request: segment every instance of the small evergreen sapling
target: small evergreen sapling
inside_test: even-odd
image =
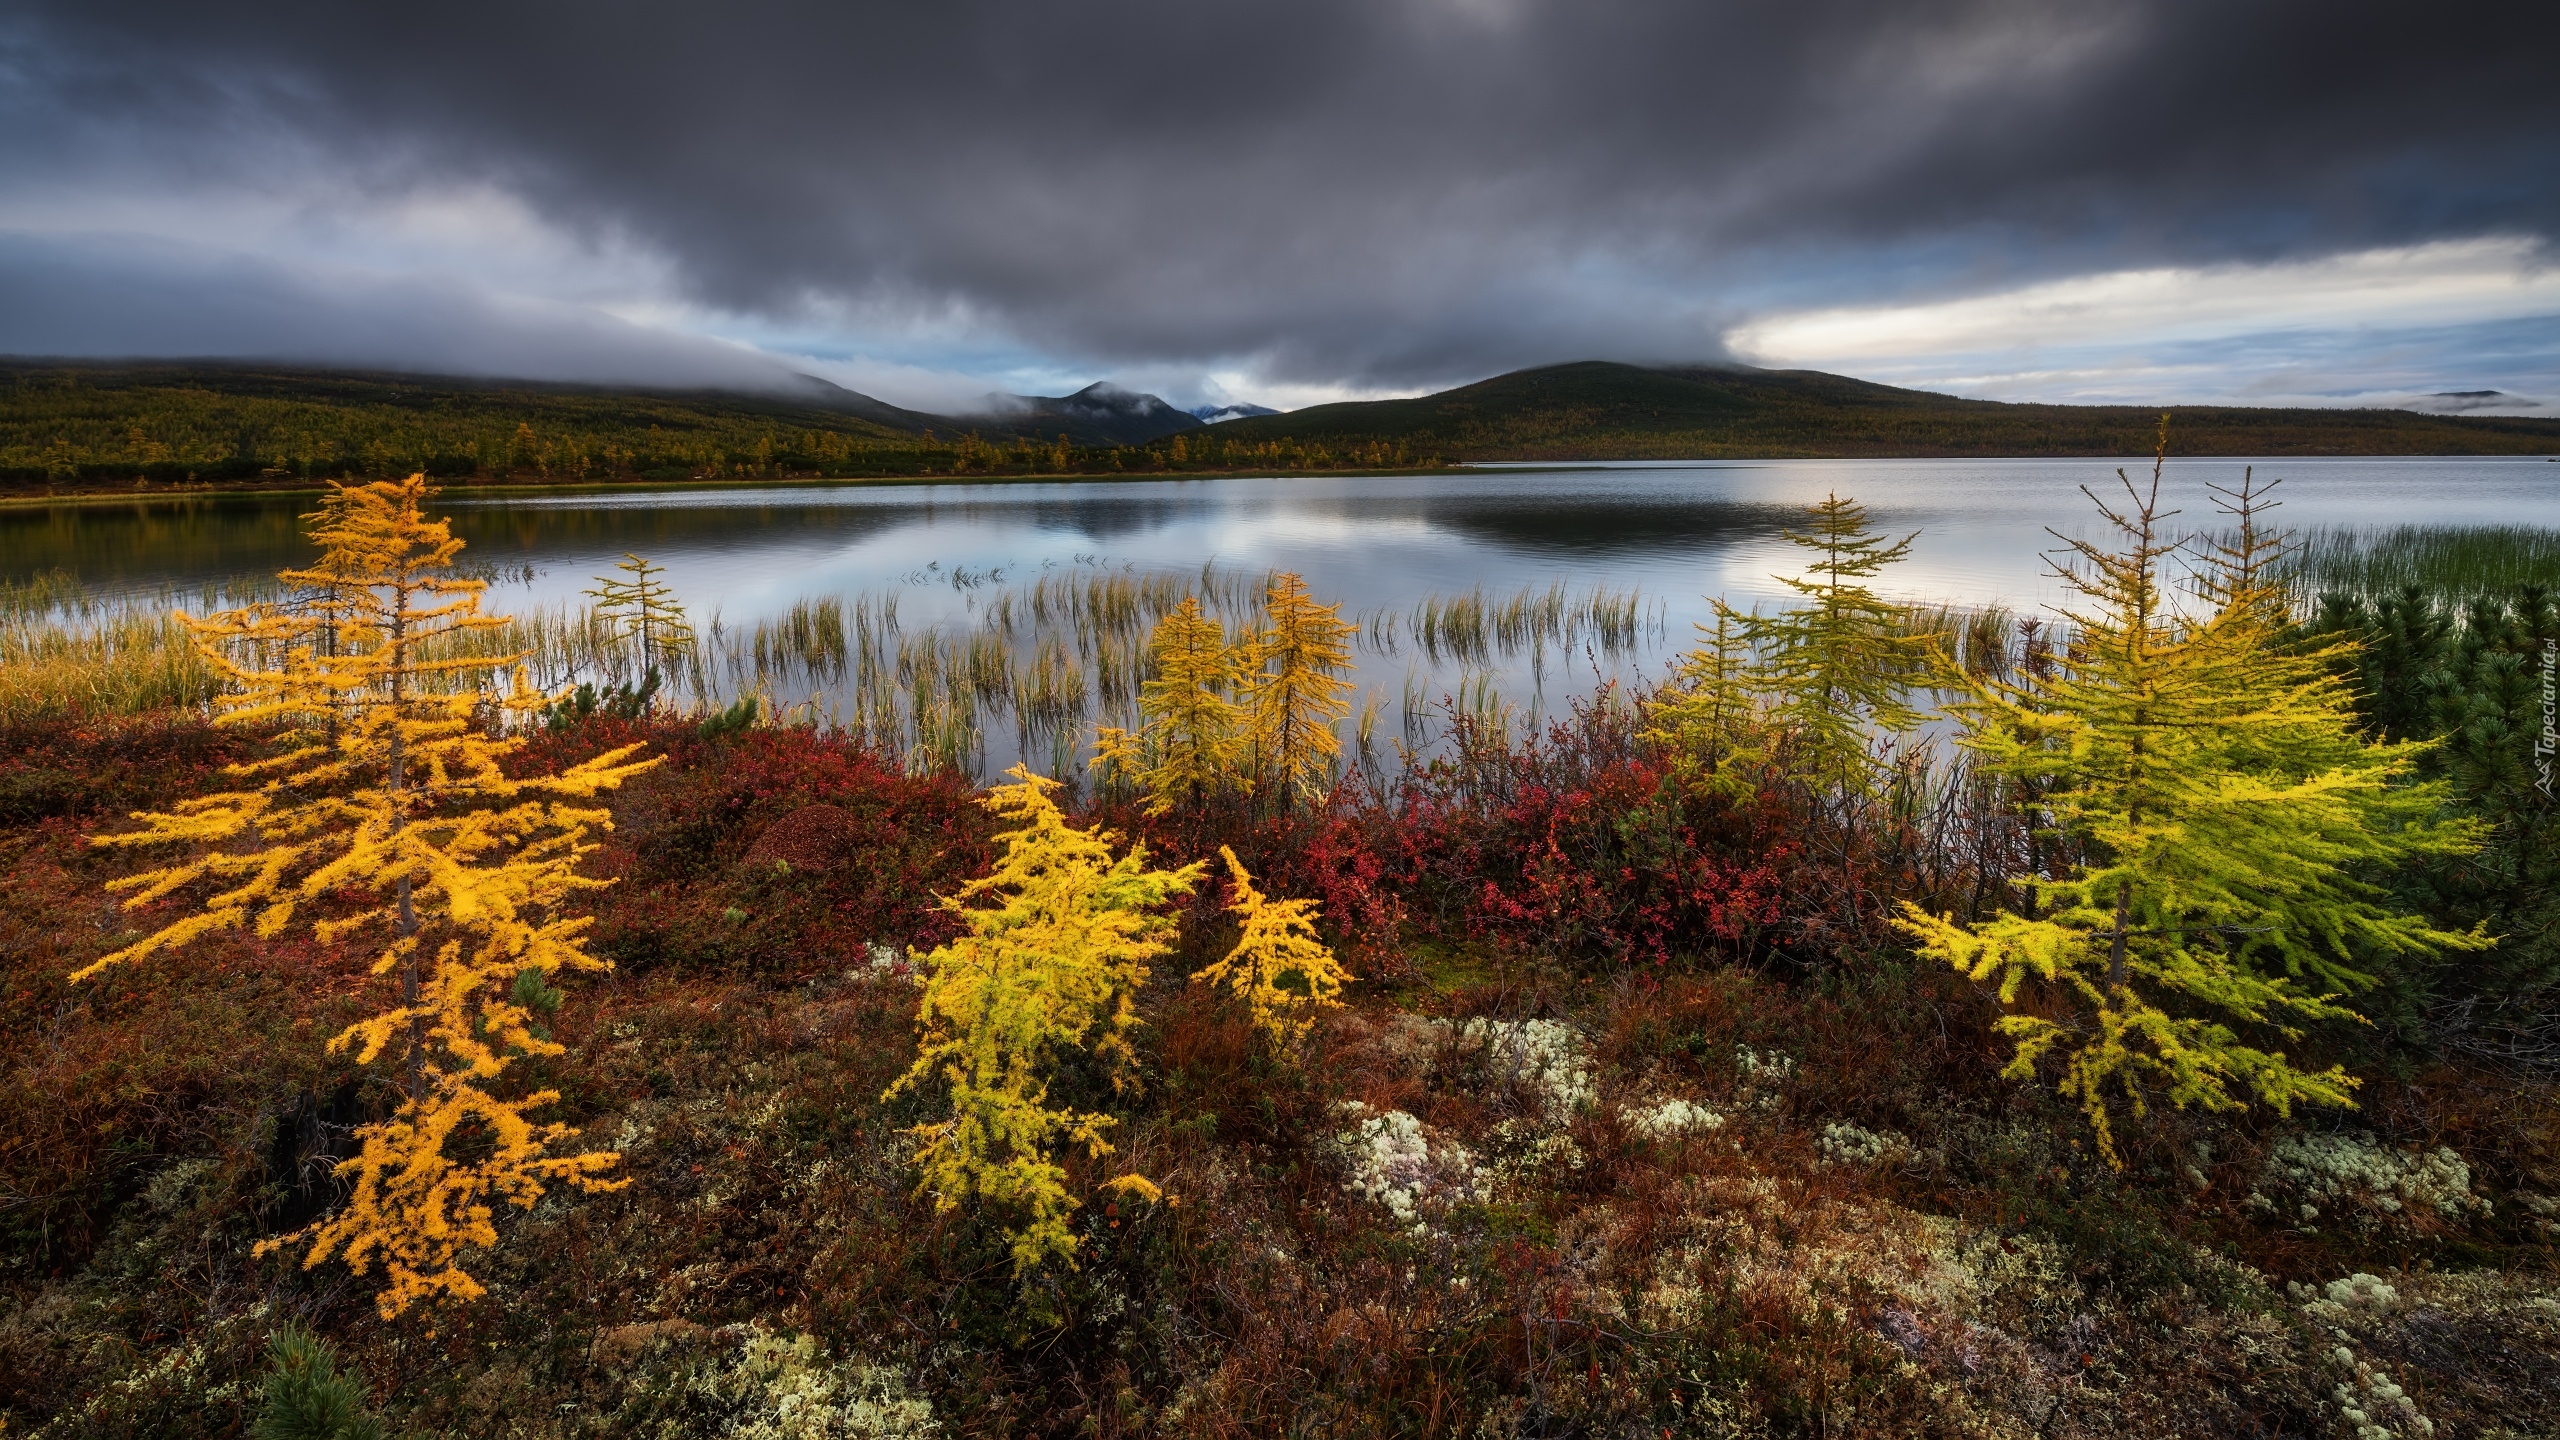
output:
[[[1002,850],[993,871],[944,901],[967,931],[924,957],[918,1058],[883,1099],[939,1081],[948,1089],[951,1117],[916,1129],[915,1163],[941,1211],[972,1200],[1002,1216],[1018,1274],[1055,1260],[1072,1263],[1077,1241],[1066,1222],[1075,1205],[1056,1155],[1061,1144],[1082,1147],[1089,1159],[1109,1154],[1110,1115],[1055,1106],[1048,1088],[1062,1058],[1086,1050],[1105,1063],[1118,1090],[1134,1058],[1127,1036],[1138,1023],[1133,998],[1148,976],[1147,961],[1168,952],[1176,921],[1160,912],[1167,899],[1191,891],[1205,867],[1197,862],[1174,871],[1149,869],[1143,844],[1115,857],[1108,835],[1070,826],[1048,793],[1059,785],[1018,765],[981,802],[1015,826],[995,837]],[[1132,1174],[1110,1184],[1152,1198],[1156,1187]]]
[[[2066,612],[2077,638],[2048,670],[2005,682],[1973,675],[1958,710],[1982,770],[2031,800],[2030,823],[2050,837],[2047,870],[2018,877],[2027,905],[1969,924],[1904,906],[1900,926],[1926,955],[1996,987],[2016,1049],[2007,1074],[2031,1080],[2045,1060],[2059,1061],[2061,1092],[2078,1100],[2106,1160],[2119,1164],[2109,1106],[2119,1096],[2137,1118],[2156,1087],[2176,1106],[2239,1109],[2243,1092],[2287,1115],[2296,1102],[2351,1107],[2356,1080],[2338,1066],[2312,1071],[2245,1039],[2237,1024],[2297,1040],[2308,1021],[2361,1018],[2339,1000],[2374,983],[2369,957],[2486,947],[2485,934],[2445,930],[2391,908],[2357,870],[2474,848],[2476,825],[2442,818],[2442,787],[2409,780],[2420,745],[2368,743],[2354,731],[2350,694],[2334,675],[2337,647],[2291,643],[2283,595],[2271,577],[2272,541],[2256,525],[2262,497],[2245,488],[2235,496],[2242,538],[2208,558],[2201,589],[2217,608],[2200,620],[2173,614],[2160,572],[2175,546],[2161,536],[2157,464],[2150,489],[2100,511],[2123,537],[2118,550],[2066,539],[2076,556],[2056,569],[2088,605]],[[2031,983],[2046,999],[2022,1008]]]
[[[1668,746],[1687,777],[1704,789],[1738,797],[1779,772],[1849,801],[1873,798],[1878,778],[1877,740],[1909,733],[1922,721],[1909,699],[1913,681],[1926,669],[1926,640],[1905,632],[1905,608],[1878,595],[1868,582],[1906,556],[1914,535],[1892,542],[1873,532],[1863,506],[1835,494],[1808,508],[1808,529],[1785,531],[1785,538],[1813,555],[1803,575],[1774,577],[1801,596],[1801,603],[1768,615],[1740,612],[1717,599],[1714,627],[1700,626],[1700,643],[1678,662],[1669,691],[1652,714],[1649,737]]]
[[[1752,677],[1769,719],[1788,740],[1793,768],[1810,779],[1856,793],[1868,793],[1876,779],[1872,736],[1897,736],[1917,728],[1922,717],[1909,703],[1909,687],[1925,663],[1925,640],[1900,633],[1904,608],[1879,596],[1867,582],[1906,557],[1915,535],[1889,542],[1872,531],[1863,506],[1833,494],[1809,508],[1810,530],[1786,532],[1785,538],[1814,555],[1804,576],[1778,578],[1806,602],[1769,616],[1749,616],[1741,628],[1760,658]]]
[[[381,1262],[388,1284],[376,1299],[386,1318],[435,1293],[468,1300],[482,1289],[456,1262],[464,1249],[493,1245],[492,1197],[529,1208],[551,1182],[608,1190],[612,1153],[550,1154],[570,1128],[528,1119],[554,1092],[506,1097],[497,1082],[514,1057],[562,1052],[537,1026],[521,976],[609,968],[583,948],[588,919],[565,913],[581,893],[608,883],[576,873],[610,812],[588,802],[652,765],[624,746],[550,776],[510,777],[503,764],[524,740],[492,734],[492,717],[528,717],[544,703],[516,670],[510,692],[490,684],[515,658],[470,655],[469,638],[505,623],[478,610],[485,584],[448,573],[463,543],[421,509],[431,490],[422,476],[334,490],[311,534],[324,553],[323,573],[334,597],[320,614],[264,606],[188,622],[206,659],[228,683],[217,723],[275,731],[276,753],[229,772],[248,786],[134,816],[143,828],[96,839],[100,846],[186,845],[190,856],[110,883],[136,909],[180,893],[203,896],[191,912],[75,973],[75,981],[179,947],[215,930],[247,928],[272,939],[306,916],[321,944],[369,933],[383,936],[373,973],[398,976],[399,1005],[349,1026],[329,1043],[369,1065],[389,1051],[402,1061],[404,1102],[391,1117],[360,1129],[361,1152],[338,1168],[356,1182],[347,1207],[259,1251],[308,1238],[307,1267],[341,1255],[358,1275]]]
[[[1273,900],[1263,896],[1229,846],[1219,847],[1228,868],[1235,895],[1228,908],[1241,924],[1241,937],[1225,957],[1191,976],[1194,982],[1227,988],[1248,1004],[1256,1026],[1276,1045],[1286,1047],[1302,1037],[1313,1021],[1299,1012],[1340,1003],[1335,998],[1350,977],[1330,948],[1321,943],[1312,924],[1317,902],[1311,899]],[[1283,986],[1282,981],[1294,978],[1305,993],[1301,994]]]
[[[383,1440],[383,1424],[366,1410],[362,1385],[355,1373],[340,1371],[333,1346],[304,1328],[289,1324],[269,1342],[269,1370],[261,1385],[261,1407],[248,1432],[252,1440]]]
[[[1719,601],[1713,602],[1716,617],[1713,629],[1699,624],[1700,643],[1675,662],[1670,683],[1646,714],[1645,739],[1666,749],[1678,774],[1685,781],[1710,794],[1738,800],[1750,794],[1772,759],[1773,739],[1753,683],[1753,655],[1746,628],[1750,619]]]

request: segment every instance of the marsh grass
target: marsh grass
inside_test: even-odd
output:
[[[1017,755],[1036,764],[1076,760],[1093,723],[1129,723],[1147,677],[1146,639],[1161,617],[1194,595],[1239,636],[1261,625],[1268,573],[1206,566],[1196,573],[1064,568],[1013,585],[992,574],[936,573],[904,588],[808,599],[744,625],[711,615],[695,647],[660,676],[662,699],[686,711],[755,696],[769,716],[791,715],[849,732],[921,769],[982,770],[989,733],[1010,730]],[[1380,717],[1393,706],[1395,747],[1411,755],[1429,748],[1454,713],[1485,733],[1509,735],[1537,725],[1551,662],[1581,658],[1622,666],[1665,642],[1664,606],[1634,590],[1555,583],[1502,593],[1481,587],[1358,615],[1363,653],[1407,660],[1401,687],[1364,695],[1348,753],[1376,758]],[[202,706],[215,683],[171,611],[203,614],[237,603],[291,603],[274,585],[97,596],[59,572],[0,587],[0,716]],[[2311,530],[2296,537],[2285,567],[2306,615],[2324,594],[2390,595],[2412,585],[2458,600],[2560,579],[2560,533],[2523,525],[2463,529]],[[581,683],[638,685],[645,667],[634,646],[583,604],[513,605],[493,597],[491,608],[514,613],[506,626],[456,637],[455,653],[522,657],[529,682],[550,691]],[[2007,679],[2030,651],[2068,643],[2059,627],[1995,607],[1912,605],[1900,625],[1972,674]],[[900,600],[919,585],[948,583],[966,597],[967,617],[914,627],[901,621]],[[1500,692],[1499,672],[1524,663],[1539,697],[1524,709]]]
[[[212,698],[217,683],[173,612],[201,613],[269,596],[172,587],[105,597],[84,589],[68,575],[58,570],[15,583],[0,583],[0,719],[38,718],[76,713],[118,714],[200,706]]]
[[[1407,644],[1433,665],[1489,666],[1494,660],[1526,657],[1541,680],[1549,650],[1566,653],[1587,647],[1610,661],[1632,658],[1647,639],[1660,636],[1662,607],[1645,599],[1639,591],[1596,586],[1576,593],[1557,580],[1544,588],[1525,587],[1508,595],[1494,595],[1480,586],[1455,595],[1428,595],[1407,613],[1375,612],[1364,626],[1363,642],[1376,653],[1395,655]]]
[[[2393,596],[2412,586],[2459,603],[2482,597],[2510,595],[2523,586],[2560,584],[2560,530],[2521,525],[2452,528],[2405,526],[2371,532],[2322,526],[2297,533],[2289,549],[2283,570],[2301,608],[2312,609],[2325,594],[2372,600]]]
[[[216,682],[179,622],[167,611],[116,610],[34,620],[14,615],[0,621],[0,718],[19,720],[75,713],[125,714],[202,706],[215,694]]]

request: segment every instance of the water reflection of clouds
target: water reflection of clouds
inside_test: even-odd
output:
[[[1866,502],[1881,527],[1923,533],[1887,588],[1912,598],[2035,605],[2060,598],[2043,556],[2059,544],[2046,528],[2095,536],[2104,528],[2078,487],[2115,495],[2117,460],[1816,461],[1482,470],[1431,476],[628,489],[546,494],[450,494],[442,503],[471,547],[466,559],[537,578],[509,595],[568,601],[628,550],[662,563],[689,605],[742,622],[814,595],[849,596],[895,586],[929,564],[1005,570],[1009,583],[1096,557],[1138,569],[1195,573],[1207,559],[1235,569],[1293,568],[1353,610],[1408,607],[1430,591],[1636,585],[1663,602],[1674,639],[1717,593],[1743,605],[1785,597],[1773,574],[1799,570],[1802,556],[1778,537],[1807,504],[1834,490]],[[12,578],[59,566],[105,590],[241,579],[305,558],[295,522],[310,496],[266,494],[21,508],[0,512],[0,548]],[[2560,467],[2510,459],[2260,461],[2260,473],[2291,476],[2279,520],[2301,526],[2560,524]],[[2173,460],[2164,488],[2185,529],[2213,523],[2205,482],[2237,480],[2240,460]]]

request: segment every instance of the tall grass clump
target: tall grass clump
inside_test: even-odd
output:
[[[1597,586],[1576,594],[1557,581],[1542,589],[1530,586],[1508,595],[1494,595],[1481,586],[1453,595],[1430,594],[1402,618],[1401,632],[1430,663],[1486,666],[1495,658],[1530,657],[1534,672],[1541,673],[1548,648],[1569,652],[1587,645],[1609,659],[1630,657],[1643,640],[1655,611],[1637,591]],[[1398,645],[1398,626],[1382,625],[1369,643],[1381,653],[1394,653]]]
[[[2482,597],[2504,597],[2527,585],[2551,585],[2560,575],[2560,530],[2522,525],[2439,528],[2406,525],[2380,530],[2321,527],[2299,532],[2279,574],[2301,611],[2327,595],[2345,595],[2369,601],[2415,588],[2459,603]]]
[[[199,707],[211,701],[217,682],[170,611],[169,596],[96,599],[83,593],[70,578],[57,572],[0,587],[0,719],[34,719],[76,714],[135,714],[158,709]]]

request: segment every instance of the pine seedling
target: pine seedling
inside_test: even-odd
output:
[[[1274,800],[1283,804],[1312,795],[1330,783],[1341,748],[1333,724],[1349,715],[1350,681],[1341,676],[1353,661],[1349,643],[1358,628],[1339,619],[1339,606],[1315,603],[1300,575],[1281,571],[1267,585],[1264,625],[1249,638],[1248,660],[1242,682],[1253,760]]]
[[[2116,550],[2077,540],[2057,573],[2086,603],[2066,613],[2078,638],[2047,674],[2004,683],[1977,676],[1957,709],[1982,769],[2037,797],[2032,821],[2053,838],[2051,872],[2018,877],[2032,904],[1969,925],[1904,904],[1898,925],[1931,957],[1996,988],[2016,1048],[2007,1075],[2031,1081],[2047,1060],[2059,1064],[2059,1090],[2079,1103],[2108,1162],[2120,1166],[2110,1109],[2119,1100],[2139,1119],[2155,1091],[2177,1106],[2232,1111],[2254,1099],[2286,1115],[2299,1103],[2351,1108],[2357,1081],[2337,1065],[2313,1071],[2246,1037],[2236,1025],[2297,1042],[2311,1021],[2361,1019],[2341,999],[2376,982],[2361,957],[2484,948],[2490,939],[2396,912],[2355,870],[2475,848],[2474,823],[2440,818],[2440,788],[2408,780],[2421,745],[2368,743],[2355,733],[2349,694],[2331,670],[2337,649],[2289,645],[2252,504],[2243,501],[2243,541],[2209,560],[2205,592],[2219,607],[2203,620],[2181,620],[2167,603],[2157,461],[2150,488],[2099,509],[2121,537]]]
[[[1197,811],[1214,795],[1248,782],[1241,773],[1245,738],[1242,712],[1229,697],[1238,680],[1237,654],[1220,622],[1203,614],[1197,596],[1189,596],[1159,620],[1150,636],[1148,659],[1152,676],[1140,690],[1141,729],[1135,734],[1110,726],[1098,729],[1093,769],[1126,776],[1148,794],[1147,813],[1160,816],[1185,803]]]
[[[135,910],[181,893],[201,897],[191,912],[75,973],[75,981],[181,947],[212,932],[246,928],[273,939],[304,918],[323,945],[368,933],[382,937],[373,973],[397,975],[399,1004],[342,1030],[328,1045],[369,1065],[389,1053],[404,1066],[400,1109],[359,1131],[360,1153],[338,1167],[356,1183],[348,1206],[295,1235],[260,1243],[260,1253],[307,1239],[306,1268],[338,1255],[360,1276],[379,1262],[387,1280],[376,1301],[387,1319],[429,1295],[469,1300],[482,1289],[456,1262],[465,1250],[495,1244],[491,1198],[529,1208],[551,1182],[608,1190],[612,1153],[551,1154],[570,1128],[527,1118],[558,1097],[548,1090],[507,1099],[495,1084],[515,1056],[560,1054],[517,998],[521,975],[610,968],[583,948],[588,919],[565,913],[581,893],[608,884],[576,873],[610,813],[592,800],[656,763],[623,746],[551,776],[510,777],[503,763],[524,741],[493,732],[489,717],[527,717],[543,704],[511,657],[471,657],[467,639],[506,622],[478,610],[485,584],[448,573],[463,543],[421,509],[433,490],[418,476],[334,490],[311,531],[337,599],[335,654],[314,646],[315,617],[259,608],[185,621],[226,686],[216,723],[273,732],[275,753],[228,770],[243,787],[133,816],[143,828],[94,840],[103,847],[185,845],[187,857],[110,883]],[[512,689],[496,690],[494,673],[512,669]]]
[[[1646,713],[1645,739],[1666,749],[1683,779],[1708,792],[1736,799],[1748,794],[1771,759],[1771,739],[1752,674],[1753,654],[1746,632],[1751,619],[1716,599],[1714,628],[1699,624],[1700,643],[1676,662],[1670,684]]]
[[[1339,1003],[1336,997],[1351,977],[1328,946],[1321,943],[1312,924],[1318,902],[1308,899],[1277,901],[1263,896],[1229,846],[1219,847],[1228,868],[1235,895],[1228,908],[1241,924],[1241,937],[1225,957],[1191,976],[1194,983],[1226,987],[1247,1004],[1256,1026],[1279,1048],[1291,1047],[1313,1023],[1302,1012]],[[1294,979],[1299,989],[1293,990],[1282,983]]]
[[[379,1419],[367,1412],[361,1382],[353,1372],[341,1372],[333,1346],[299,1325],[287,1324],[269,1343],[269,1370],[260,1386],[260,1409],[248,1432],[252,1440],[380,1440],[385,1431]]]
[[[1149,869],[1143,844],[1115,857],[1107,835],[1070,826],[1048,793],[1060,785],[1017,765],[980,803],[1015,826],[997,835],[1001,851],[993,871],[943,900],[966,932],[924,957],[918,1058],[883,1099],[941,1081],[952,1105],[950,1119],[917,1127],[914,1160],[940,1211],[972,1201],[1001,1217],[1018,1275],[1055,1260],[1072,1264],[1077,1242],[1066,1221],[1076,1205],[1057,1157],[1061,1146],[1081,1147],[1090,1160],[1109,1154],[1110,1115],[1052,1105],[1050,1081],[1065,1055],[1087,1051],[1102,1060],[1119,1089],[1134,1058],[1127,1037],[1138,1023],[1133,998],[1148,976],[1147,962],[1168,952],[1176,922],[1159,907],[1193,888],[1205,867],[1197,862],[1174,871]],[[1152,1197],[1156,1187],[1134,1174],[1112,1182],[1112,1187]]]
[[[1923,667],[1927,640],[1900,633],[1904,608],[1879,596],[1866,582],[1906,556],[1915,535],[1889,542],[1871,530],[1864,508],[1835,494],[1809,508],[1810,530],[1785,532],[1785,538],[1815,556],[1803,576],[1777,577],[1805,602],[1771,615],[1733,616],[1719,607],[1719,625],[1731,623],[1756,656],[1748,681],[1769,724],[1786,736],[1792,767],[1811,779],[1859,794],[1871,794],[1876,776],[1870,734],[1900,735],[1918,727],[1922,717],[1908,702],[1910,682]]]

